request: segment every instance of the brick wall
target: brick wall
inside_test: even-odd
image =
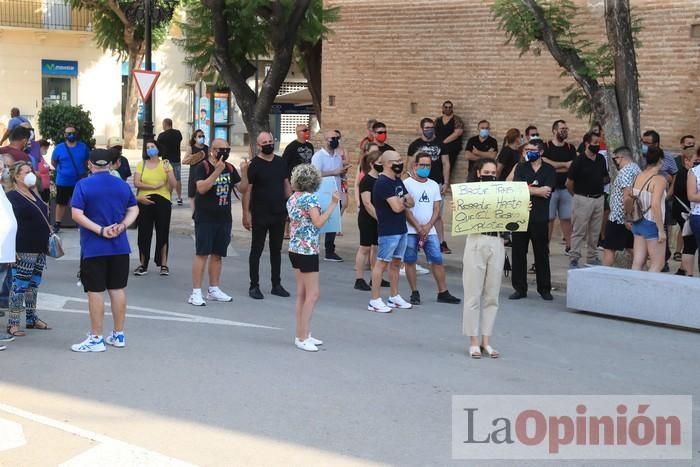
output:
[[[364,134],[367,119],[373,117],[385,122],[390,130],[388,142],[404,153],[409,143],[418,136],[419,121],[423,116],[439,116],[441,103],[448,98],[454,102],[456,113],[466,121],[468,137],[475,134],[477,122],[483,118],[490,120],[493,134],[500,141],[511,126],[523,129],[530,123],[537,125],[542,135],[550,136],[552,122],[560,117],[566,119],[571,129],[571,138],[577,145],[589,124],[579,120],[559,106],[549,107],[549,96],[562,96],[562,89],[573,81],[560,75],[561,70],[544,47],[539,58],[530,53],[520,56],[514,46],[504,44],[505,38],[492,17],[489,0],[400,1],[390,0],[335,0],[332,4],[341,6],[341,20],[332,26],[334,33],[324,46],[323,71],[324,127],[342,129],[346,147],[355,158],[358,154],[357,145]],[[681,135],[688,133],[700,135],[700,103],[695,90],[700,82],[700,38],[691,38],[691,24],[700,23],[700,0],[634,0],[634,13],[643,19],[642,46],[637,52],[642,95],[642,127],[659,130],[664,147],[676,149]],[[601,1],[579,1],[585,15],[580,21],[588,25],[591,35],[599,41],[605,40]],[[462,160],[458,166],[457,180],[464,180],[467,164]],[[329,96],[335,96],[335,106],[328,106]],[[411,112],[412,101],[416,107],[416,113]]]

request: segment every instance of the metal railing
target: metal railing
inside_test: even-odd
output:
[[[92,31],[92,13],[88,10],[78,10],[71,7],[68,1],[60,0],[0,0],[0,26],[73,31]]]

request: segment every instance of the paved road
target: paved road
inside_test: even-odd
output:
[[[314,334],[327,342],[320,352],[311,355],[293,348],[294,321],[293,298],[268,297],[262,302],[247,298],[247,241],[234,241],[232,256],[225,261],[223,287],[236,298],[233,303],[196,308],[189,306],[191,237],[179,234],[172,239],[171,277],[152,275],[130,279],[127,348],[89,355],[71,353],[68,346],[81,340],[88,327],[85,298],[74,282],[77,265],[76,232],[64,234],[69,253],[63,260],[51,261],[40,294],[41,315],[55,328],[50,332],[31,331],[0,354],[0,466],[165,465],[430,465],[539,466],[543,462],[452,461],[451,456],[451,395],[530,394],[688,394],[695,396],[694,413],[697,421],[700,396],[697,367],[700,359],[699,334],[566,311],[562,294],[550,304],[534,297],[514,303],[505,299],[511,288],[504,286],[494,342],[504,356],[499,360],[471,360],[466,357],[466,340],[461,334],[461,306],[433,304],[429,276],[418,277],[427,304],[412,310],[383,315],[366,312],[367,293],[352,290],[352,264],[322,263],[322,297],[313,322]],[[660,465],[656,462],[558,462],[567,465]],[[451,291],[461,297],[460,276],[452,274],[447,282]],[[284,284],[293,291],[291,268],[283,258]],[[694,436],[696,459],[700,438],[697,425]],[[266,257],[261,277],[269,275]],[[669,465],[688,465],[692,462],[676,462]]]

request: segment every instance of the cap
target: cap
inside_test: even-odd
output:
[[[121,137],[117,136],[113,136],[108,139],[107,143],[107,147],[110,148],[117,146],[123,146],[123,140]]]
[[[90,152],[89,159],[91,163],[99,167],[104,167],[113,161],[114,157],[113,152],[106,149],[95,149]]]

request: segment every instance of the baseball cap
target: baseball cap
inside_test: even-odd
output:
[[[105,149],[95,149],[90,152],[89,159],[91,163],[99,167],[104,167],[111,163],[114,159],[114,155],[112,151]]]
[[[123,148],[123,140],[121,137],[117,136],[112,136],[114,137],[110,137],[107,141],[107,147],[110,148],[117,146],[122,146]]]

